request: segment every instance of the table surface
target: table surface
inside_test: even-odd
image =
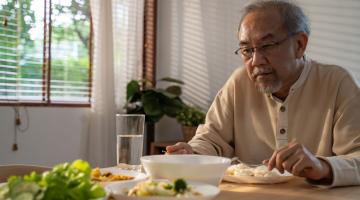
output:
[[[271,200],[273,199],[280,200],[356,200],[360,200],[360,186],[338,187],[329,189],[316,187],[312,186],[307,183],[301,178],[295,178],[285,183],[261,185],[257,184],[240,184],[236,183],[222,182],[220,185],[221,192],[214,200],[258,200],[267,199]]]

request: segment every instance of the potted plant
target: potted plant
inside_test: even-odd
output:
[[[197,128],[199,124],[203,124],[205,120],[205,114],[202,110],[198,108],[193,106],[186,105],[177,113],[176,117],[177,121],[181,124],[184,139],[187,143],[195,134]]]
[[[141,89],[141,85],[142,81],[132,80],[127,85],[127,101],[125,107],[127,114],[145,114],[147,123],[155,123],[159,121],[164,115],[171,117],[176,117],[177,113],[181,110],[184,104],[180,97],[182,91],[180,85],[184,84],[182,81],[168,77],[158,80],[168,82],[173,84],[164,89],[162,88]]]
[[[175,118],[178,112],[183,108],[184,104],[180,97],[182,91],[180,85],[184,84],[182,81],[167,77],[159,80],[171,83],[169,86],[164,89],[162,88],[149,88],[143,89],[141,86],[144,81],[131,80],[127,85],[127,100],[125,105],[126,113],[131,114],[145,114],[146,128],[146,154],[150,154],[150,148],[151,144],[154,140],[155,128],[154,124],[160,120],[164,115]]]

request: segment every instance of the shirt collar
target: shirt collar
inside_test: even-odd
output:
[[[311,68],[311,60],[309,59],[304,55],[304,66],[300,75],[298,79],[290,88],[288,96],[289,97],[293,92],[304,84],[307,78]],[[277,101],[278,102],[284,102],[271,94],[266,95],[273,100]],[[288,99],[287,97],[286,99]]]
[[[302,86],[305,82],[307,78],[310,71],[311,65],[311,60],[309,60],[305,55],[304,58],[304,66],[301,74],[297,81],[293,84],[290,88],[289,94],[294,91],[298,88]]]

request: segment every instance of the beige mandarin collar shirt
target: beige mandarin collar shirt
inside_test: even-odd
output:
[[[341,67],[329,65],[325,65],[306,59],[303,70],[299,78],[290,89],[289,94],[284,102],[271,95],[258,92],[254,85],[248,77],[245,68],[240,68],[236,70],[216,96],[207,114],[205,123],[199,127],[195,136],[189,143],[196,153],[231,157],[236,156],[245,162],[254,163],[260,163],[265,159],[269,159],[274,150],[292,141],[296,141],[304,145],[313,153],[329,162],[333,170],[334,180],[331,186],[348,185],[360,185],[360,91],[354,80],[348,72]]]

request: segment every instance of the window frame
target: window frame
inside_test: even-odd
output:
[[[89,1],[89,21],[90,25],[89,40],[89,61],[88,76],[89,80],[88,85],[89,85],[88,98],[88,102],[54,101],[51,100],[51,58],[52,20],[52,0],[44,0],[44,20],[43,18],[44,26],[44,39],[43,50],[42,73],[42,100],[37,101],[13,100],[0,100],[0,106],[18,106],[41,107],[91,107],[92,95],[92,86],[93,58],[93,22],[91,9],[90,0]],[[45,41],[47,36],[49,37],[49,41]],[[46,11],[49,12],[47,17]]]
[[[144,0],[144,22],[143,27],[144,25],[143,42],[143,58],[142,75],[143,79],[148,81],[144,81],[142,87],[145,88],[154,88],[156,83],[156,45],[157,39],[156,41],[157,31],[157,0]],[[154,124],[147,124],[147,136],[145,141],[146,145],[146,149],[145,151],[148,156],[151,151],[151,145],[155,140],[155,128]]]

